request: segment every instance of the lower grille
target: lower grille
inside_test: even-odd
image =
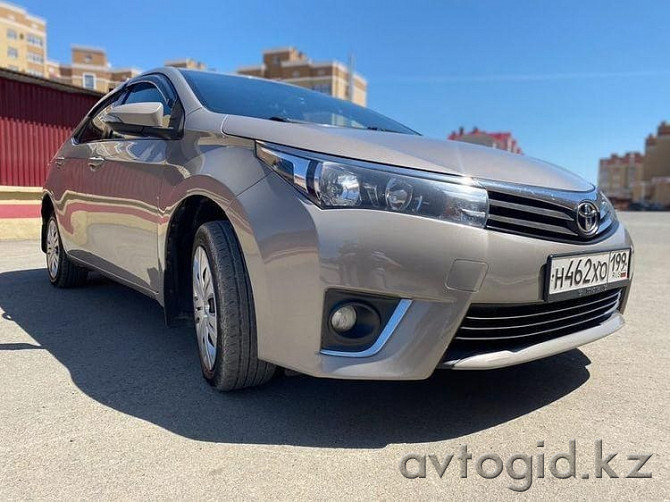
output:
[[[513,305],[472,305],[464,319],[448,350],[479,350],[507,348],[512,349],[519,346],[525,346],[576,332],[593,327],[607,320],[620,306],[623,290],[617,289],[602,292],[594,295],[552,303]]]

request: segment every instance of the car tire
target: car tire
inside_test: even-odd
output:
[[[260,385],[270,380],[275,372],[275,365],[257,359],[257,348],[256,324],[252,291],[243,256],[231,224],[225,220],[206,223],[199,227],[193,243],[191,264],[195,328],[202,371],[206,380],[219,391],[227,391]]]
[[[52,285],[59,288],[71,288],[80,286],[85,284],[87,278],[88,270],[73,263],[68,257],[62,245],[58,224],[55,216],[53,213],[47,221],[45,241],[47,271],[49,279]]]

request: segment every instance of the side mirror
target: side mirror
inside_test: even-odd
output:
[[[115,125],[120,124],[132,126],[155,127],[162,127],[163,107],[162,103],[154,102],[146,103],[133,103],[114,106],[108,111],[103,120],[110,128],[114,129]]]
[[[144,103],[133,103],[114,106],[100,119],[115,132],[121,134],[141,136],[150,136],[168,139],[174,139],[178,133],[173,129],[163,126],[163,104],[156,102],[148,102]]]

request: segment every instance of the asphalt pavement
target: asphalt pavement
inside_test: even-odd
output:
[[[194,335],[190,329],[166,329],[160,305],[140,294],[97,276],[83,289],[57,290],[49,285],[38,241],[0,241],[0,499],[314,499],[607,499],[670,500],[669,462],[670,425],[670,213],[623,213],[622,217],[635,240],[635,278],[626,316],[627,326],[612,336],[571,352],[522,366],[486,372],[440,372],[422,382],[363,382],[324,380],[303,376],[284,377],[262,388],[227,394],[215,393],[200,376]],[[598,441],[602,441],[602,461],[597,463]],[[567,458],[551,458],[564,452]]]

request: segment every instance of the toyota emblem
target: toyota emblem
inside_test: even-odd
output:
[[[599,226],[599,212],[597,207],[592,201],[581,201],[577,208],[576,223],[579,234],[583,237],[590,237],[597,233]]]

